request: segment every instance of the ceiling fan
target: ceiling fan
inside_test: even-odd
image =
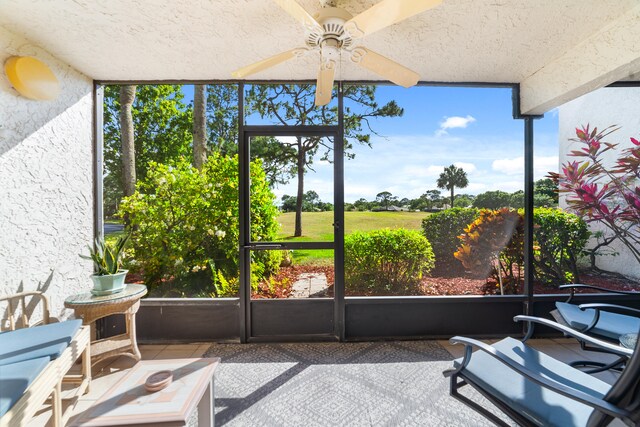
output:
[[[234,78],[243,78],[279,64],[295,57],[300,57],[311,51],[320,52],[320,63],[317,79],[315,103],[318,107],[330,103],[335,75],[336,64],[340,60],[342,51],[346,52],[350,61],[379,75],[400,86],[407,87],[415,85],[419,79],[419,74],[367,48],[355,45],[354,40],[367,35],[439,5],[443,0],[382,0],[367,10],[355,16],[343,9],[330,6],[320,9],[313,17],[295,0],[272,0],[306,27],[306,47],[292,49],[239,69],[232,73]],[[330,5],[334,2],[325,0],[325,4]]]

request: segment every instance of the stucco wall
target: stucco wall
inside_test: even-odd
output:
[[[0,78],[0,294],[8,294],[25,290],[42,290],[51,298],[51,316],[65,318],[71,313],[63,308],[64,298],[68,295],[90,288],[91,263],[78,257],[92,239],[93,234],[92,167],[92,80],[76,71],[26,40],[0,27],[0,65],[11,56],[33,56],[48,64],[60,82],[61,94],[53,101],[33,101],[20,96],[11,86],[2,69]],[[0,318],[4,321],[6,314],[4,305],[0,310]]]
[[[633,137],[637,139],[640,135],[640,87],[619,88],[603,88],[581,97],[564,105],[559,108],[559,146],[560,162],[580,160],[573,157],[568,157],[566,153],[577,148],[577,143],[572,143],[567,140],[575,137],[575,128],[586,124],[603,129],[613,124],[622,127],[609,136],[606,141],[619,144],[617,150],[608,151],[607,161],[612,163],[622,149],[632,146],[628,138]],[[628,276],[640,279],[640,266],[625,246],[616,242],[610,246],[620,255],[598,257],[597,265],[605,270],[618,272]],[[591,226],[592,230],[605,229],[594,222]],[[561,207],[566,206],[561,200]]]

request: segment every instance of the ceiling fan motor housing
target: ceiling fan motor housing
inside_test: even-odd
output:
[[[353,17],[351,14],[343,9],[332,7],[327,7],[320,10],[313,18],[322,26],[322,32],[318,31],[313,31],[308,34],[306,42],[307,46],[311,49],[320,49],[323,61],[331,61],[338,62],[341,48],[348,49],[353,45],[353,40],[348,33],[345,32],[344,23]]]

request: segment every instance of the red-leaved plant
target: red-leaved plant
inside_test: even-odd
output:
[[[618,145],[603,141],[606,137],[620,128],[611,126],[599,132],[596,127],[591,131],[589,125],[576,129],[576,137],[569,140],[579,144],[581,149],[570,151],[569,156],[581,159],[567,162],[561,166],[561,173],[550,173],[549,176],[557,183],[560,194],[565,194],[568,207],[588,222],[599,222],[611,231],[615,237],[627,247],[640,264],[640,141],[630,137],[631,146],[621,150],[614,164],[607,164],[603,154],[611,150],[617,150]]]

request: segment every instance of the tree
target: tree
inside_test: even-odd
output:
[[[135,174],[137,182],[145,179],[150,162],[169,163],[177,161],[181,156],[188,157],[192,155],[191,143],[192,139],[192,109],[183,102],[184,96],[180,85],[138,85],[135,89],[135,97],[132,102],[131,109],[135,156]],[[105,167],[104,188],[105,214],[110,215],[117,211],[117,206],[124,193],[122,159],[121,125],[120,115],[122,111],[120,96],[120,86],[105,86],[104,103],[104,157]]]
[[[370,209],[370,204],[365,198],[361,198],[359,199],[353,203],[354,207],[359,211],[366,211]]]
[[[385,208],[385,209],[389,207],[390,203],[397,200],[397,197],[392,195],[389,191],[385,191],[378,193],[376,196],[376,200],[381,206]]]
[[[315,85],[301,84],[299,85],[252,85],[247,96],[248,111],[257,113],[261,117],[282,125],[335,125],[338,121],[338,110],[335,104],[315,107]],[[331,142],[319,137],[297,137],[290,140],[263,141],[267,146],[262,148],[264,164],[282,164],[280,179],[287,181],[293,177],[297,178],[296,213],[294,237],[302,236],[302,221],[301,216],[304,191],[304,176],[307,170],[312,168],[313,159],[321,149],[321,160],[331,161],[330,154],[333,149]],[[375,100],[375,86],[349,85],[344,87],[344,97],[349,100],[354,107],[346,107],[344,113],[345,140],[343,141],[346,158],[353,158],[354,154],[350,151],[354,142],[371,146],[370,136],[377,133],[371,128],[371,119],[379,117],[394,117],[403,115],[403,111],[394,100],[380,107]]]
[[[470,195],[464,194],[460,195],[456,195],[454,203],[454,207],[466,208],[472,206],[473,200],[474,202],[474,197]]]
[[[281,210],[284,212],[291,212],[295,211],[296,203],[296,198],[286,194],[282,196],[281,201],[282,201],[281,206]]]
[[[426,207],[430,209],[440,206],[443,202],[441,195],[441,191],[436,189],[429,189],[420,197],[426,201]]]
[[[455,206],[454,205],[454,188],[463,188],[467,187],[469,183],[466,172],[461,168],[457,167],[452,164],[444,169],[443,173],[441,173],[437,181],[437,187],[442,189],[446,189],[450,190],[451,207]]]
[[[308,211],[313,211],[322,203],[318,194],[315,191],[311,190],[305,193],[303,197],[303,210]]]
[[[207,155],[207,136],[206,131],[207,127],[206,112],[206,85],[194,85],[193,121],[193,166],[200,170],[205,162]]]
[[[121,107],[119,117],[121,130],[121,148],[122,174],[122,186],[125,196],[129,196],[135,193],[136,175],[135,165],[136,165],[132,108],[136,93],[136,85],[124,85],[120,87],[119,98]]]
[[[223,155],[234,155],[238,153],[238,84],[211,84],[206,86],[206,107],[208,138],[208,146],[209,152],[217,152]]]
[[[553,180],[549,178],[543,178],[545,179],[540,179],[534,182],[534,199],[536,195],[542,195],[546,196],[552,201],[553,205],[550,206],[557,206],[559,197],[557,184]],[[542,198],[539,199],[542,200]]]
[[[473,203],[473,207],[478,208],[490,209],[494,210],[496,209],[510,207],[512,199],[512,195],[506,192],[499,190],[494,191],[488,191],[477,195]],[[516,198],[518,197],[516,193]]]
[[[441,191],[434,189],[430,189],[432,190],[428,190],[420,197],[422,197],[430,201],[435,202],[439,201],[441,197]]]
[[[522,190],[518,190],[513,193],[509,196],[509,200],[508,205],[504,205],[512,208],[519,209],[524,208],[525,197],[524,196],[524,191]]]
[[[331,203],[323,203],[316,191],[311,190],[304,193],[302,206],[304,212],[325,211],[332,210],[333,206]],[[281,199],[282,202],[281,207],[282,212],[295,212],[297,201],[295,196],[283,195]]]

